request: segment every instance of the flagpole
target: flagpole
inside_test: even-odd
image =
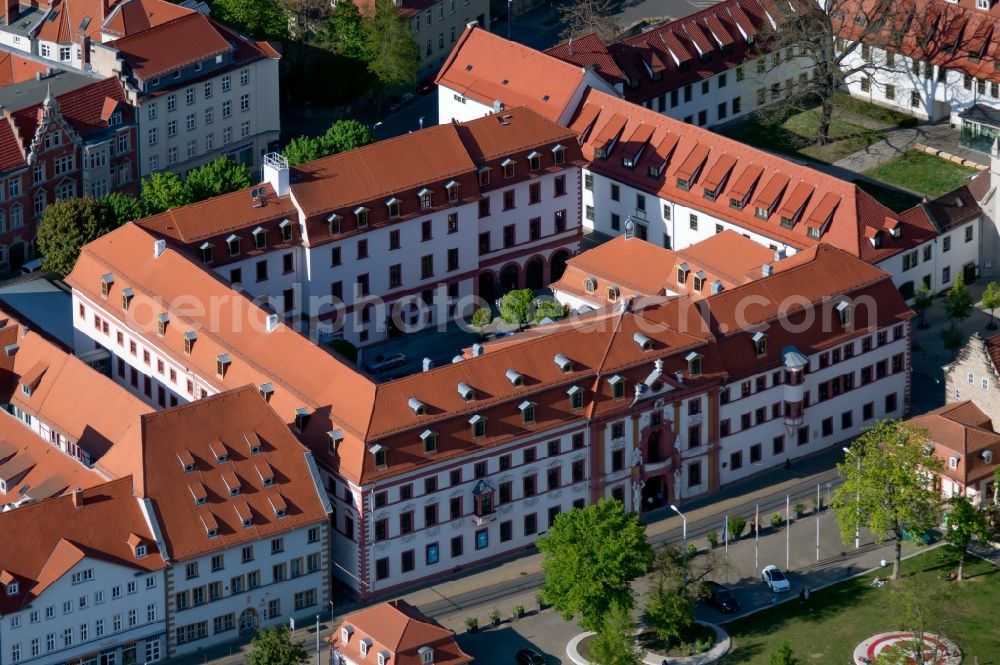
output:
[[[790,495],[786,495],[786,572],[790,570]]]
[[[728,543],[729,539],[728,526],[728,515],[725,515],[724,518],[723,535],[725,552],[725,581],[728,585]]]
[[[759,569],[758,546],[759,542],[759,504],[757,504],[755,510],[755,522],[754,526],[755,534],[755,575]]]
[[[816,561],[820,561],[820,525],[819,521],[820,519],[821,497],[821,491],[820,484],[817,484],[816,516]]]

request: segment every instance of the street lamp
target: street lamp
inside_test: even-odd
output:
[[[855,544],[855,549],[859,549],[860,545],[860,486],[856,491],[856,521]],[[847,456],[851,455],[850,449],[846,447],[841,448]],[[861,460],[859,456],[857,459],[857,464],[859,472],[861,467]]]
[[[680,511],[676,505],[672,504],[668,507],[673,511],[682,518],[682,537],[684,552],[685,558],[687,554],[686,542],[687,534],[686,536],[687,528],[686,530],[687,524],[685,515]]]
[[[419,129],[423,130],[424,119],[425,121],[425,116],[421,116],[418,120],[419,125]]]
[[[317,665],[321,665],[320,637],[320,614],[316,614],[316,645]]]
[[[511,38],[511,26],[512,4],[512,0],[508,0],[507,5],[508,3],[508,12],[507,39],[510,40]]]

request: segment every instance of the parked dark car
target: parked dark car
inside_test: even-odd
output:
[[[366,368],[371,372],[376,373],[404,365],[406,361],[406,355],[399,353],[389,353],[387,354],[377,354],[370,360],[365,363]]]
[[[400,98],[391,100],[386,107],[387,113],[395,113],[413,102],[415,98],[413,93],[404,93]]]
[[[546,659],[539,653],[532,649],[521,649],[516,654],[516,665],[546,665]]]
[[[723,613],[734,613],[740,610],[741,604],[727,587],[716,582],[708,581],[703,584],[702,591],[702,597],[708,605]]]

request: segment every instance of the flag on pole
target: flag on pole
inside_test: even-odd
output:
[[[728,535],[727,531],[728,527],[728,514],[724,518],[724,522],[722,530],[722,538],[724,543],[728,543]]]
[[[754,531],[756,535],[759,531],[759,504],[755,508]]]

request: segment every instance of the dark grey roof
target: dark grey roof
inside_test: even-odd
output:
[[[959,114],[959,118],[986,125],[1000,129],[1000,110],[984,104],[977,103]]]

